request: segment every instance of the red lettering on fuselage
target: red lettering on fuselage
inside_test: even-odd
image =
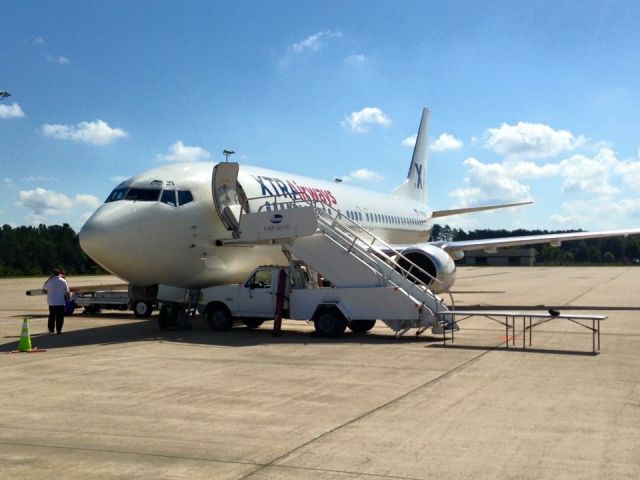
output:
[[[312,187],[298,185],[295,181],[289,180],[283,180],[273,177],[257,176],[253,177],[260,186],[263,195],[267,194],[286,197],[294,200],[298,199],[308,201],[312,200],[321,202],[329,206],[337,204],[337,200],[331,191]]]

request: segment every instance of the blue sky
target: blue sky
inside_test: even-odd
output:
[[[23,225],[66,222],[77,228],[121,179],[169,161],[221,160],[223,148],[235,149],[238,162],[329,179],[339,176],[359,186],[386,193],[404,179],[423,105],[431,109],[428,185],[430,208],[441,209],[532,199],[533,207],[453,218],[448,223],[465,228],[623,228],[640,226],[640,1],[441,2],[413,1],[304,1],[232,2],[194,1],[3,1],[0,19],[0,87],[13,95],[0,101],[0,224]]]

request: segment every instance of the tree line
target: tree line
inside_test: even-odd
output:
[[[19,226],[15,228],[5,224],[0,231],[0,277],[19,276],[36,276],[47,275],[55,268],[62,268],[66,273],[77,274],[88,274],[105,273],[102,269],[85,254],[80,247],[78,235],[67,223],[60,225]]]
[[[0,277],[48,275],[53,268],[61,268],[71,274],[95,274],[106,273],[81,250],[79,243],[78,234],[66,223],[62,225],[47,225],[13,227],[5,224],[0,231]],[[536,262],[540,264],[555,265],[590,264],[625,264],[640,263],[640,236],[632,236],[564,242],[558,248],[547,245],[533,246],[537,251]],[[432,231],[432,241],[449,241],[470,240],[542,234],[575,232],[580,230],[567,231],[529,230],[522,229],[512,230],[499,230],[483,229],[468,231],[435,224]]]

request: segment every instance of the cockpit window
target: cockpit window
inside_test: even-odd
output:
[[[187,190],[178,190],[177,192],[179,205],[184,205],[193,201],[193,197],[191,192]]]
[[[123,187],[125,188],[117,188],[113,190],[106,200],[105,203],[121,200],[123,200],[125,197],[128,187]]]
[[[122,200],[154,202],[159,200],[161,202],[175,207],[178,205],[184,205],[193,201],[193,196],[190,190],[163,190],[155,188],[147,188],[121,187],[113,190],[107,198],[105,202],[106,203]]]
[[[159,197],[161,189],[132,188],[130,188],[126,195],[125,200],[144,201],[157,201]]]
[[[174,190],[164,190],[162,193],[160,201],[163,203],[170,205],[175,207],[177,205],[176,202],[176,195]]]

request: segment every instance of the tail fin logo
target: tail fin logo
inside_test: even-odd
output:
[[[423,189],[423,188],[422,165],[420,165],[414,162],[413,165],[415,167],[416,171],[416,177],[417,175],[416,181],[415,188],[419,189]]]

